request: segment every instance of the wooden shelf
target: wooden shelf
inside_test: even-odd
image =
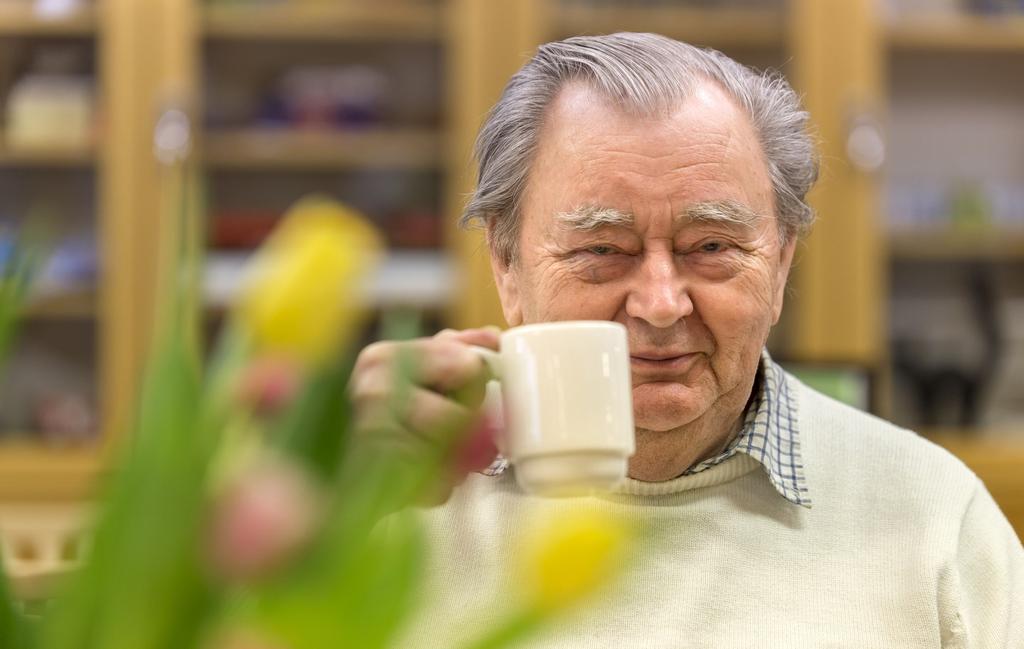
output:
[[[888,30],[888,41],[893,50],[919,50],[965,52],[1014,52],[1024,54],[1024,16],[1019,15],[991,17],[962,15],[900,21],[890,26]]]
[[[93,36],[97,30],[96,11],[90,7],[65,15],[51,17],[39,14],[32,3],[24,2],[18,4],[8,3],[0,4],[0,36]]]
[[[12,442],[0,441],[0,502],[71,500],[81,499],[92,494],[103,467],[103,452],[97,447],[65,449],[47,447],[24,442]]]
[[[11,146],[0,144],[0,168],[31,167],[47,167],[64,168],[87,167],[93,164],[96,158],[96,152],[94,147],[90,145],[44,146]]]
[[[415,0],[379,0],[375,2],[292,3],[276,6],[230,5],[204,7],[202,15],[202,28],[206,37],[222,39],[316,41],[341,40],[347,41],[398,40],[438,40],[441,34],[441,15],[439,5]]]
[[[1020,537],[1024,538],[1024,430],[1010,431],[977,431],[977,436],[970,436],[947,431],[932,431],[927,438],[945,448],[967,465],[981,479]]]
[[[1017,443],[1024,451],[1024,426],[1015,429],[1006,427],[998,428],[953,428],[949,427],[920,429],[916,432],[944,446],[985,447],[1010,443]]]
[[[996,260],[1003,261],[1024,260],[1024,232],[1008,234],[997,231],[966,232],[943,232],[899,233],[890,235],[889,246],[892,258],[899,260]]]
[[[698,45],[718,47],[738,46],[759,47],[782,47],[785,37],[785,15],[778,10],[748,9],[706,9],[670,6],[610,6],[579,5],[564,5],[556,10],[554,18],[555,36],[559,38],[576,34],[603,34],[621,31],[654,32]]]
[[[233,169],[287,169],[384,168],[429,169],[437,168],[441,161],[441,144],[437,133],[429,130],[377,130],[356,132],[276,129],[245,129],[207,133],[205,137],[203,158],[210,167]]]
[[[58,294],[42,296],[31,300],[26,304],[22,316],[27,319],[44,320],[82,320],[91,318],[96,315],[96,307],[97,301],[95,291],[89,290],[84,290]]]

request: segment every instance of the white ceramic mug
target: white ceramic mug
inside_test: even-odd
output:
[[[549,494],[586,492],[611,489],[626,477],[628,460],[635,452],[630,363],[626,328],[620,324],[606,321],[565,321],[521,326],[502,332],[499,352],[477,348],[501,388],[501,406],[504,429],[498,440],[499,450],[512,463],[518,483],[528,492]]]

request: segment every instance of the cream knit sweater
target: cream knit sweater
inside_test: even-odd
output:
[[[432,549],[426,605],[400,645],[435,648],[456,646],[498,620],[517,589],[517,575],[509,574],[509,554],[524,517],[584,507],[604,507],[644,520],[656,533],[621,583],[544,634],[529,646],[625,648],[730,647],[971,648],[1024,648],[1024,548],[980,481],[952,455],[907,431],[828,399],[788,377],[798,396],[802,450],[812,509],[801,508],[781,498],[758,463],[742,453],[711,469],[663,483],[628,482],[620,495],[586,499],[539,499],[522,495],[511,476],[473,476],[446,505],[423,512]]]

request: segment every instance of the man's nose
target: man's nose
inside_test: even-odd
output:
[[[665,328],[673,326],[681,319],[693,313],[694,307],[690,297],[688,283],[676,267],[674,255],[671,251],[661,251],[649,255],[644,260],[635,283],[631,288],[626,303],[626,312],[628,316],[643,320],[656,328]]]

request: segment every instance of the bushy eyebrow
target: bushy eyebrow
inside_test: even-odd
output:
[[[634,222],[633,214],[613,208],[585,205],[568,212],[561,212],[556,215],[556,220],[566,229],[582,231],[591,231],[602,227],[615,226],[631,226]]]
[[[728,200],[710,201],[696,203],[688,207],[681,215],[677,217],[677,221],[712,224],[731,225],[737,225],[752,229],[757,226],[763,217],[738,201]]]
[[[677,224],[694,223],[737,225],[753,229],[763,217],[741,203],[729,199],[718,201],[707,201],[693,204],[675,219]],[[613,208],[590,205],[584,205],[568,212],[557,213],[556,220],[567,229],[581,231],[591,231],[602,227],[631,226],[635,220],[633,214]]]

